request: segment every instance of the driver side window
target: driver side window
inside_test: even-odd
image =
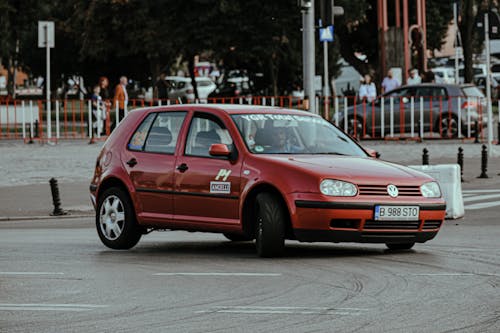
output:
[[[190,126],[186,144],[185,153],[186,155],[203,157],[212,157],[209,153],[210,145],[218,143],[222,143],[228,145],[229,150],[231,150],[233,142],[231,137],[228,131],[221,122],[199,116],[195,116],[192,120]]]

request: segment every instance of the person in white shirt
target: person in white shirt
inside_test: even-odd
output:
[[[411,69],[409,73],[410,74],[408,79],[407,80],[407,85],[416,85],[421,83],[422,81],[422,80],[418,72],[418,69]]]
[[[371,77],[368,73],[364,77],[364,82],[360,85],[359,92],[359,97],[362,101],[364,100],[369,103],[370,103],[376,99],[377,95],[376,87],[374,83],[372,82]]]

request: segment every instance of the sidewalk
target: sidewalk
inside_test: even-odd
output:
[[[58,180],[61,199],[61,207],[72,216],[93,216],[94,212],[89,197],[89,186],[97,156],[102,143],[90,145],[86,142],[78,141],[62,142],[55,145],[25,144],[21,142],[0,142],[0,174],[0,220],[31,218],[49,218],[53,208],[49,179],[53,177]],[[470,142],[448,141],[444,142],[432,141],[421,143],[406,141],[362,141],[363,146],[377,150],[381,155],[381,159],[406,165],[422,165],[422,149],[428,148],[430,165],[457,163],[458,146],[464,148],[464,189],[500,189],[500,145],[493,146],[493,157],[488,158],[487,179],[477,179],[481,172],[481,144],[474,144]]]

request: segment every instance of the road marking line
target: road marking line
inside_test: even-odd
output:
[[[229,313],[252,314],[298,314],[309,315],[313,314],[316,315],[320,314],[327,315],[360,315],[364,311],[368,311],[368,309],[356,308],[339,308],[317,307],[285,307],[275,306],[277,307],[269,306],[228,306],[226,307],[215,307],[211,310],[204,310],[194,312],[196,313]]]
[[[401,276],[407,275],[416,276],[474,276],[478,274],[470,273],[411,273],[409,274],[401,274]]]
[[[197,273],[193,272],[194,273],[186,272],[175,272],[171,273],[155,273],[152,275],[157,276],[256,276],[271,277],[280,276],[283,274],[279,273],[248,273],[228,272],[227,273],[221,272],[201,272]]]
[[[64,273],[62,272],[0,272],[0,275],[64,275]]]
[[[0,311],[70,311],[74,312],[77,311],[87,311],[109,307],[106,305],[82,304],[18,304],[0,303]]]
[[[477,201],[489,199],[500,198],[500,194],[491,194],[487,195],[481,195],[469,197],[464,198],[463,201],[466,202]]]
[[[500,201],[497,201],[493,202],[488,202],[473,204],[464,206],[464,209],[469,210],[475,210],[480,209],[493,207],[498,206],[500,206]]]
[[[476,190],[463,190],[462,193],[464,194],[468,193],[466,194],[472,193],[470,194],[481,193],[500,193],[500,190],[496,189],[485,189],[481,190],[480,189]]]

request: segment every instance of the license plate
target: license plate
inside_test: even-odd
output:
[[[411,221],[415,221],[419,219],[419,206],[397,206],[375,205],[374,220],[396,220]]]

